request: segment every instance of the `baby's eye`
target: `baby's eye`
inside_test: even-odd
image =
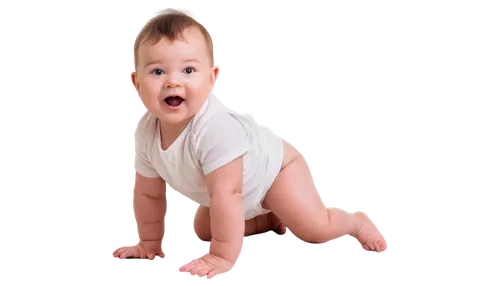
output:
[[[194,68],[190,67],[189,67],[185,69],[185,72],[188,74],[195,72]]]
[[[162,75],[163,73],[164,72],[160,69],[156,69],[151,72],[155,75]]]

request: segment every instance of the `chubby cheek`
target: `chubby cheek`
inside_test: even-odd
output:
[[[140,92],[139,93],[142,100],[146,106],[153,107],[158,104],[157,102],[159,94],[161,93],[161,87],[157,87],[159,86],[146,82],[142,85]]]
[[[188,85],[187,83],[186,86],[189,90],[191,94],[199,96],[200,95],[206,94],[209,90],[209,81],[207,78],[203,77],[199,77],[195,78],[189,79]]]

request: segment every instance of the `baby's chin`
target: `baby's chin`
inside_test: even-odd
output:
[[[161,108],[156,112],[153,113],[160,121],[167,125],[178,126],[184,125],[189,122],[194,115],[194,112],[192,112],[185,106],[182,107],[178,109],[176,109],[173,113],[172,111],[167,109],[167,110]]]

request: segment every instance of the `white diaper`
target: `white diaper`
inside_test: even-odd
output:
[[[279,138],[279,144],[276,149],[278,150],[278,160],[273,160],[275,163],[273,167],[273,172],[271,175],[272,180],[267,184],[264,185],[257,189],[254,189],[251,193],[247,193],[243,199],[243,207],[245,211],[245,220],[248,220],[260,215],[262,215],[271,212],[271,211],[262,207],[262,203],[266,197],[274,182],[276,178],[281,170],[281,165],[283,164],[284,154],[283,142],[281,138]]]
[[[260,215],[265,214],[271,212],[271,211],[266,209],[262,207],[262,203],[260,201],[255,207],[247,209],[245,212],[245,220],[248,220]]]

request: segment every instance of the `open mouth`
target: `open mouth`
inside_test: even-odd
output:
[[[183,103],[184,99],[178,96],[170,96],[164,99],[164,101],[171,107],[177,107]]]

